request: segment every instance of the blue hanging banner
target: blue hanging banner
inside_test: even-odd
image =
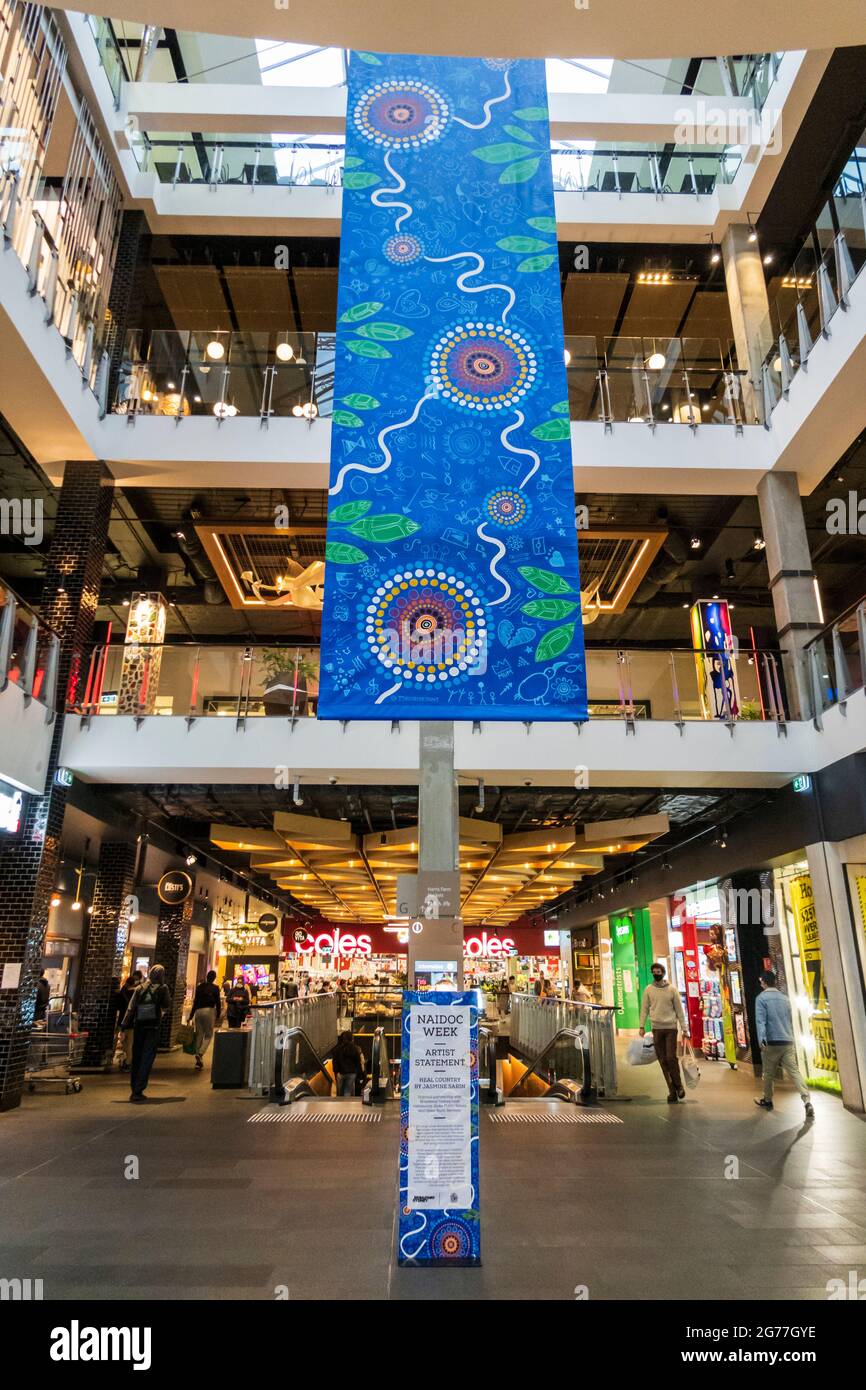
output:
[[[587,718],[586,681],[558,256],[544,62],[356,54],[350,56],[319,716],[324,718],[499,719],[570,720]]]
[[[402,1019],[401,1124],[399,1179],[398,1263],[402,1264],[467,1266],[480,1264],[478,1017],[476,991],[404,991]]]

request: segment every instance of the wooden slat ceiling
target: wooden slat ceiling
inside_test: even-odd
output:
[[[293,274],[303,330],[307,332],[333,332],[337,315],[337,269],[294,267]]]
[[[157,266],[154,270],[176,329],[200,331],[228,331],[233,327],[218,269],[213,266]]]
[[[224,824],[211,824],[210,841],[223,850],[250,852],[251,870],[266,874],[303,904],[331,920],[365,922],[395,917],[397,875],[418,873],[418,825],[356,836],[347,821],[279,811],[274,816],[274,831],[243,829]],[[605,822],[584,826],[582,832],[570,825],[503,835],[500,824],[462,816],[459,825],[462,915],[465,923],[503,927],[555,898],[585,876],[603,871],[605,855],[633,852],[669,830],[668,816],[658,815],[610,822],[611,835],[605,835]]]
[[[270,267],[227,267],[224,273],[237,323],[238,329],[261,332],[293,332],[296,328],[294,309],[291,298],[289,280],[285,271]]]
[[[567,278],[563,298],[564,331],[567,335],[584,334],[608,335],[613,333],[629,281],[628,274],[608,273],[592,274],[570,273]]]

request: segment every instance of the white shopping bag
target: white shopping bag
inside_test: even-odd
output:
[[[680,1065],[684,1084],[688,1089],[696,1089],[701,1074],[691,1042],[683,1036],[682,1040]]]
[[[653,1039],[651,1033],[644,1036],[633,1039],[629,1044],[627,1052],[627,1060],[630,1065],[637,1066],[649,1064],[656,1061],[656,1056]]]

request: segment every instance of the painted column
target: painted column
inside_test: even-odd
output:
[[[44,796],[26,796],[20,832],[0,847],[0,974],[7,964],[16,982],[0,992],[0,1111],[19,1105],[50,903],[57,877],[67,788],[56,783],[63,729],[63,715],[57,714],[49,757]],[[113,482],[102,462],[67,462],[47,564],[41,614],[60,636],[58,703],[74,704],[80,697],[87,670],[113,494]]]
[[[771,472],[764,475],[758,485],[757,492],[769,574],[769,587],[772,594],[779,642],[784,654],[782,660],[786,683],[789,715],[793,719],[810,718],[812,711],[809,674],[803,652],[807,643],[822,627],[811,559],[797,477],[794,473]]]
[[[459,807],[454,762],[454,725],[447,721],[421,721],[419,748],[419,873],[450,873],[459,868]],[[422,918],[422,932],[410,931],[408,946],[409,985],[413,984],[415,961],[456,961],[456,988],[463,988],[463,927],[461,918],[452,916],[435,919]]]
[[[763,361],[772,344],[773,338],[769,315],[769,305],[761,255],[757,240],[750,241],[754,229],[747,225],[731,225],[726,232],[721,244],[726,280],[728,300],[739,368],[748,373],[748,378],[742,378],[744,418],[748,424],[763,419],[761,380]]]
[[[148,715],[155,713],[167,616],[167,601],[161,593],[133,593],[126,632],[117,708],[118,714]]]
[[[84,1065],[98,1067],[110,1063],[113,1041],[113,1016],[111,1012],[112,978],[120,976],[128,936],[138,847],[133,843],[107,841],[101,845],[91,914],[87,928],[77,1006],[80,1029],[88,1034],[84,1058]]]
[[[160,908],[154,956],[154,963],[164,966],[166,973],[165,981],[172,995],[171,1008],[164,1014],[161,1025],[159,1046],[165,1049],[174,1045],[182,1017],[186,986],[186,978],[192,920],[193,898],[191,894],[185,901],[176,903],[163,903]]]

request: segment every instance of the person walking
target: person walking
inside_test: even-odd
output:
[[[578,1003],[587,1004],[592,1002],[592,995],[583,981],[575,978],[572,994],[573,1001]]]
[[[117,1063],[121,1071],[128,1071],[131,1065],[133,1030],[124,1030],[123,1022],[135,991],[143,980],[143,972],[137,968],[129,976],[118,992],[116,1004],[117,1032],[113,1062]]]
[[[171,995],[165,983],[165,968],[157,964],[150,969],[148,979],[137,987],[132,997],[122,1024],[124,1030],[132,1030],[133,1036],[130,1081],[131,1088],[130,1101],[140,1103],[146,1100],[145,1092],[157,1050],[162,1015],[171,1005]]]
[[[216,1024],[220,1021],[222,1000],[219,988],[216,984],[216,971],[212,970],[207,973],[206,980],[197,984],[188,1020],[189,1025],[195,1021],[196,1039],[195,1062],[196,1069],[203,1069],[203,1058],[209,1048]]]
[[[511,984],[508,978],[503,977],[499,985],[497,995],[497,1004],[498,1012],[501,1018],[505,1017],[510,1013],[512,988]]]
[[[642,1001],[640,1015],[640,1036],[644,1037],[646,1020],[649,1015],[653,1041],[657,1058],[668,1087],[668,1104],[674,1104],[685,1097],[677,1054],[677,1037],[678,1029],[686,1036],[687,1026],[679,992],[670,982],[665,981],[665,971],[662,963],[656,962],[651,969],[653,983],[646,986]]]
[[[777,977],[773,971],[764,971],[759,978],[761,993],[756,1001],[756,1030],[762,1058],[763,1082],[763,1097],[754,1101],[758,1107],[765,1110],[774,1110],[774,1081],[780,1067],[790,1078],[804,1103],[806,1119],[814,1120],[814,1110],[808,1090],[798,1067],[794,1039],[790,1000],[777,987]]]
[[[357,1082],[364,1074],[364,1057],[353,1039],[351,1031],[346,1030],[340,1034],[332,1058],[336,1096],[356,1096]]]

